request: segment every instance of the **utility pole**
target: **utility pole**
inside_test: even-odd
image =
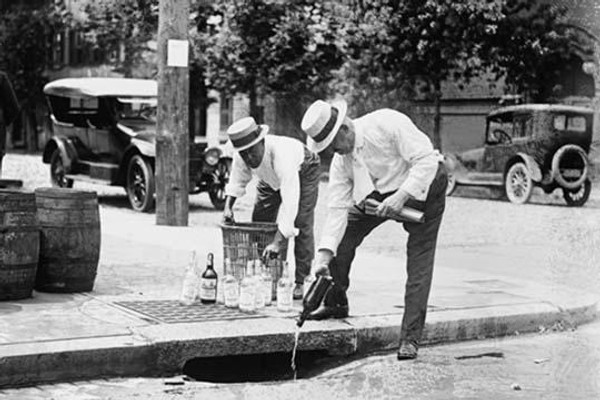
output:
[[[156,225],[188,226],[189,198],[189,137],[188,133],[189,73],[188,53],[189,49],[188,34],[189,0],[159,0],[158,56],[158,102],[157,125],[156,160]]]

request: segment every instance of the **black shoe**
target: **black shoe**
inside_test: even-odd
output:
[[[417,357],[418,350],[417,346],[413,343],[405,341],[401,341],[400,347],[397,353],[397,359],[400,360],[409,360],[416,359]]]
[[[307,320],[319,320],[330,319],[334,318],[337,319],[344,318],[348,317],[349,313],[349,309],[348,305],[342,306],[343,305],[334,306],[330,306],[322,305],[314,311],[308,315]]]

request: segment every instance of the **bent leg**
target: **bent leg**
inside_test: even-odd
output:
[[[365,214],[351,207],[348,216],[348,223],[343,237],[338,247],[336,255],[329,266],[335,285],[329,292],[325,300],[325,304],[330,306],[347,304],[346,292],[350,283],[349,276],[351,265],[356,253],[356,249],[362,242],[367,235],[376,227],[387,220],[387,219]]]

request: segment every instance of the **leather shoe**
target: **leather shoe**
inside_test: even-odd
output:
[[[397,359],[400,360],[407,360],[416,359],[417,357],[418,350],[417,346],[413,343],[404,341],[402,341],[400,345],[400,347],[397,353]]]
[[[342,305],[334,306],[321,305],[319,308],[312,312],[308,315],[307,320],[316,320],[333,319],[331,318],[337,319],[344,318],[348,317],[349,313],[349,308],[347,305],[343,306]]]

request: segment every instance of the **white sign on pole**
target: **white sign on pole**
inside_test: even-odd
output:
[[[189,44],[187,40],[168,40],[167,45],[167,66],[174,67],[188,67]]]

